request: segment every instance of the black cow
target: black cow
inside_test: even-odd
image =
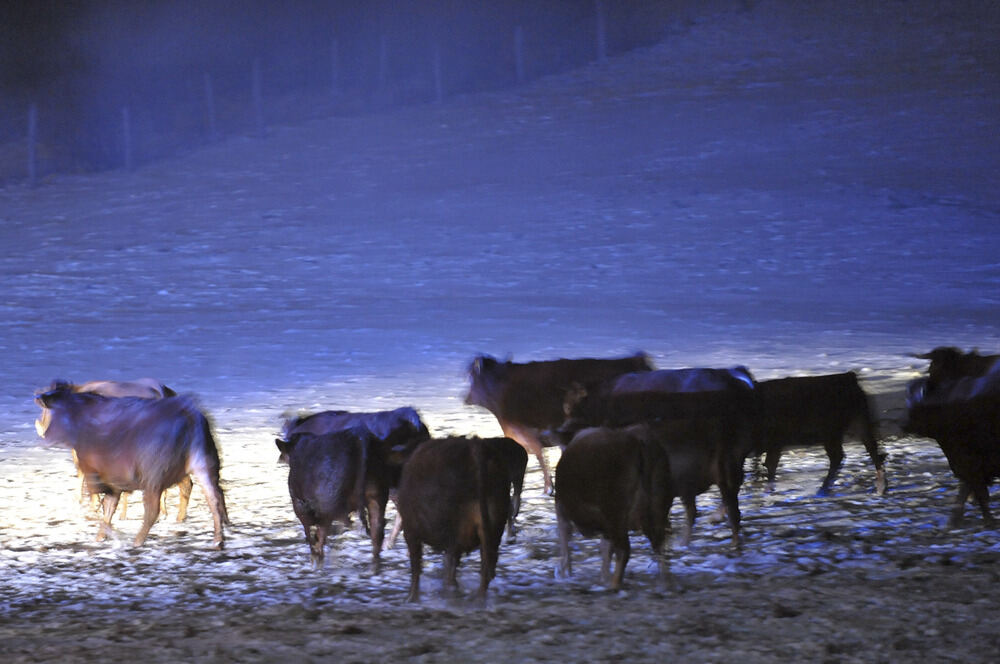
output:
[[[682,419],[699,417],[734,416],[746,427],[751,427],[754,405],[753,388],[755,381],[745,366],[725,369],[699,368],[664,370],[625,374],[593,386],[575,385],[568,391],[564,406],[565,420],[556,432],[567,443],[577,431],[587,427],[621,427],[636,423],[664,419]]]
[[[981,377],[968,377],[940,381],[932,392],[927,390],[928,377],[915,380],[908,388],[909,394],[907,420],[901,427],[905,432],[935,439],[945,455],[951,469],[959,480],[958,497],[949,520],[950,526],[957,526],[962,521],[965,503],[971,493],[981,509],[985,525],[991,528],[995,522],[989,510],[989,485],[1000,476],[1000,370],[995,370]]]
[[[929,380],[924,385],[924,389],[929,392],[933,391],[939,383],[964,377],[972,377],[983,376],[995,368],[1000,368],[999,355],[981,355],[975,350],[966,353],[956,347],[938,347],[927,353],[913,355],[917,358],[929,360],[928,375]]]
[[[648,539],[657,563],[660,580],[665,579],[668,571],[663,556],[672,488],[668,457],[657,442],[638,437],[627,431],[603,428],[590,428],[580,431],[562,453],[555,472],[555,506],[558,523],[561,572],[567,576],[572,573],[569,540],[574,526],[585,536],[601,535],[602,567],[602,581],[615,590],[621,587],[625,568],[631,553],[629,531],[641,530]],[[613,577],[609,568],[612,553],[616,561]]]
[[[283,436],[287,439],[296,433],[307,432],[319,435],[359,427],[369,431],[377,442],[381,456],[389,463],[388,470],[391,488],[398,486],[399,476],[403,464],[415,447],[430,438],[429,431],[413,407],[401,407],[390,411],[357,412],[332,410],[286,417],[282,428]]]
[[[80,384],[63,383],[67,388],[77,392],[98,394],[108,397],[131,397],[157,399],[176,395],[175,391],[154,378],[140,378],[130,381],[113,381],[109,380],[91,381]],[[177,521],[182,523],[186,518],[186,512],[193,486],[191,478],[186,476],[178,485],[179,491],[179,507]],[[100,495],[88,493],[84,474],[80,470],[74,452],[73,459],[80,481],[81,503],[88,494],[92,504],[92,508],[96,508]],[[36,421],[35,425],[39,435],[43,436],[49,414],[47,409],[43,408],[40,416]],[[126,519],[129,492],[123,492],[120,497],[119,514],[121,520]],[[163,514],[167,512],[165,493],[162,505]]]
[[[381,455],[379,440],[364,427],[355,427],[322,434],[295,432],[287,440],[275,440],[282,459],[289,465],[288,484],[293,510],[301,522],[314,566],[319,569],[324,565],[325,543],[334,521],[350,524],[350,513],[356,512],[366,525],[372,544],[373,571],[378,572],[385,525],[385,512],[389,491],[389,474],[385,460]]]
[[[469,368],[470,387],[464,403],[484,407],[495,416],[505,436],[512,438],[537,458],[543,474],[544,491],[551,492],[551,478],[543,453],[543,446],[559,444],[546,436],[545,432],[554,430],[565,420],[563,406],[567,392],[574,384],[585,385],[595,384],[625,373],[652,370],[646,354],[638,354],[630,357],[611,359],[563,359],[522,363],[499,361],[490,356],[480,355],[474,359]]]
[[[758,382],[755,389],[757,421],[756,433],[759,438],[759,452],[765,454],[765,466],[769,488],[773,489],[776,471],[783,448],[796,446],[823,445],[829,459],[829,469],[817,495],[827,495],[843,462],[843,441],[846,434],[854,434],[862,441],[876,469],[876,492],[881,496],[887,489],[884,467],[885,455],[879,449],[877,428],[872,416],[868,397],[860,385],[854,372],[827,375],[783,378]]]
[[[429,431],[413,407],[401,407],[388,411],[358,412],[331,410],[311,414],[305,413],[294,416],[286,416],[282,428],[283,436],[287,440],[296,433],[307,432],[319,435],[359,427],[368,430],[377,441],[377,455],[384,467],[379,469],[386,474],[391,499],[395,502],[395,491],[398,486],[402,466],[415,447],[430,438]],[[387,545],[391,548],[394,544],[401,527],[397,509],[397,517]],[[364,515],[360,521],[368,528]]]
[[[220,460],[209,422],[191,397],[180,396],[160,399],[125,397],[106,397],[99,394],[76,391],[72,385],[56,382],[48,392],[36,395],[36,401],[43,410],[44,418],[38,425],[40,434],[46,441],[74,450],[80,470],[84,473],[89,493],[104,493],[102,521],[98,536],[100,542],[110,530],[110,523],[122,492],[142,490],[144,495],[144,522],[135,539],[135,546],[141,545],[159,514],[163,491],[193,475],[201,486],[213,515],[216,548],[224,545],[223,524],[229,524],[223,493],[219,483]]]
[[[457,590],[457,568],[462,555],[478,548],[480,552],[480,581],[478,596],[484,599],[490,581],[494,578],[500,542],[510,506],[511,483],[508,477],[508,466],[503,453],[496,446],[481,439],[452,437],[444,439],[433,439],[418,447],[403,468],[398,494],[398,503],[410,559],[411,581],[408,601],[419,601],[423,545],[445,553],[445,590]]]

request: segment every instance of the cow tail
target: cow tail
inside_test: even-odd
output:
[[[358,515],[367,534],[371,537],[371,533],[370,520],[367,505],[366,494],[370,446],[372,443],[372,437],[367,434],[361,434],[357,436],[360,447],[360,459],[358,465],[358,475],[356,479],[356,484],[358,507]]]
[[[489,460],[485,443],[480,440],[473,440],[470,445],[473,461],[476,468],[476,494],[480,516],[479,532],[480,546],[480,553],[483,560],[492,559],[495,548],[493,541],[493,535],[494,531],[489,508],[488,494],[489,478]]]
[[[214,437],[210,420],[202,413],[195,408],[194,413],[197,418],[202,438],[204,442],[204,447],[211,456],[214,467],[214,473],[216,484],[218,491],[218,502],[222,524],[232,527],[231,521],[228,516],[225,499],[225,493],[221,485],[221,457]]]
[[[639,506],[641,518],[641,526],[644,532],[648,533],[652,531],[652,524],[656,507],[655,494],[656,488],[653,473],[655,466],[655,458],[656,451],[653,447],[658,447],[658,443],[650,440],[636,439],[638,449],[637,462],[642,499]]]

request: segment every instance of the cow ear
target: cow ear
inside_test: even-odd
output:
[[[282,454],[286,454],[290,451],[293,446],[293,442],[286,441],[279,438],[275,438],[275,443],[277,447]]]

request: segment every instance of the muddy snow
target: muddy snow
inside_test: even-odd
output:
[[[1000,20],[988,3],[810,3],[759,2],[751,12],[722,12],[678,29],[656,46],[517,88],[376,115],[273,127],[264,139],[238,138],[133,172],[55,178],[34,189],[0,189],[0,361],[6,385],[0,396],[0,648],[4,661],[179,660],[500,661],[994,661],[1000,644],[1000,537],[970,505],[962,528],[945,527],[958,484],[934,442],[900,436],[901,390],[925,365],[906,355],[942,344],[1000,350],[998,228]],[[888,495],[873,494],[874,474],[859,444],[850,444],[832,497],[815,497],[827,463],[820,449],[785,454],[774,493],[766,495],[750,461],[741,500],[747,542],[737,554],[724,525],[709,523],[717,492],[703,495],[691,547],[669,546],[673,588],[656,586],[645,541],[635,537],[623,592],[611,593],[598,584],[597,542],[575,538],[573,579],[556,578],[556,522],[535,461],[530,462],[519,536],[504,545],[486,606],[440,596],[440,556],[426,555],[424,601],[407,606],[408,562],[403,544],[385,553],[382,575],[370,576],[368,546],[354,529],[333,540],[324,570],[312,570],[273,443],[281,412],[300,409],[417,407],[434,433],[498,433],[490,414],[463,405],[466,365],[480,351],[523,360],[629,353],[642,349],[661,367],[745,364],[760,378],[855,369],[877,406],[887,453]],[[233,528],[224,551],[212,551],[210,513],[196,489],[186,523],[175,524],[176,497],[141,549],[129,544],[142,521],[137,501],[111,541],[95,543],[96,521],[78,502],[78,484],[67,452],[42,446],[34,431],[33,393],[53,380],[126,379],[148,375],[197,396],[214,421]],[[462,588],[475,590],[477,553],[462,566]]]

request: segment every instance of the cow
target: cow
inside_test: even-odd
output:
[[[141,378],[130,381],[113,381],[109,380],[91,381],[80,384],[67,384],[73,391],[98,394],[108,397],[133,397],[153,399],[176,396],[176,392],[154,378]],[[186,518],[186,512],[193,486],[190,476],[178,483],[180,500],[177,521],[182,523]],[[81,503],[88,494],[84,475],[80,470],[74,453],[74,463],[77,467],[80,481]],[[48,412],[45,408],[36,422],[36,431],[42,436],[47,423]],[[121,520],[126,519],[129,491],[121,494],[119,515]],[[98,494],[89,494],[93,508],[97,508]],[[165,495],[162,505],[163,514],[167,514]]]
[[[674,497],[680,498],[685,510],[685,530],[681,542],[684,547],[689,546],[697,513],[696,498],[714,485],[718,487],[722,500],[722,509],[729,524],[734,546],[738,551],[742,546],[738,496],[743,480],[743,467],[745,459],[754,447],[754,437],[740,415],[722,413],[714,416],[700,415],[696,417],[664,419],[639,423],[628,426],[624,430],[638,439],[659,444],[667,456],[671,480],[670,506]]]
[[[574,527],[585,536],[601,536],[602,567],[601,580],[613,590],[621,589],[625,568],[631,553],[629,532],[639,530],[648,538],[658,569],[659,580],[665,580],[668,572],[663,550],[669,524],[668,518],[672,489],[669,461],[661,446],[656,442],[621,429],[587,428],[578,432],[562,453],[555,471],[555,507],[558,525],[561,573],[568,577],[572,572],[569,542]],[[615,557],[615,571],[611,575],[611,556]]]
[[[77,392],[71,384],[55,382],[49,390],[35,396],[36,402],[43,410],[44,420],[38,424],[40,433],[47,442],[73,450],[90,493],[103,493],[103,513],[98,535],[99,542],[111,531],[110,524],[122,492],[142,490],[144,497],[144,519],[133,545],[141,547],[159,514],[162,492],[192,476],[198,480],[213,516],[215,548],[224,547],[223,526],[229,524],[223,492],[219,484],[220,459],[209,421],[190,396],[151,399],[131,397],[108,397],[92,392]]]
[[[556,429],[564,420],[563,406],[567,392],[574,384],[583,385],[595,384],[625,373],[649,371],[652,367],[647,356],[641,353],[628,357],[609,359],[562,359],[521,363],[501,361],[486,355],[477,356],[469,366],[470,387],[465,398],[465,404],[480,406],[490,411],[496,418],[505,436],[515,440],[537,459],[543,475],[544,492],[551,493],[552,479],[543,454],[543,447],[559,444],[544,433]]]
[[[495,576],[499,547],[510,505],[511,484],[504,455],[492,444],[480,438],[450,437],[428,441],[417,448],[403,467],[398,494],[398,507],[403,520],[403,531],[409,554],[411,578],[408,601],[419,602],[423,544],[445,554],[444,587],[446,592],[457,590],[457,568],[462,555],[478,548],[480,552],[480,579],[478,597],[484,600],[490,582]]]
[[[885,454],[879,450],[877,426],[872,417],[869,401],[854,372],[836,374],[782,378],[758,382],[755,389],[756,401],[756,432],[759,439],[758,452],[765,455],[765,466],[769,491],[773,490],[777,466],[783,449],[794,446],[823,445],[829,460],[829,468],[818,492],[821,497],[829,493],[843,460],[843,443],[845,435],[853,434],[860,438],[876,469],[876,493],[883,496],[887,488],[884,466]]]
[[[939,383],[964,377],[975,377],[982,376],[993,370],[1000,369],[1000,355],[981,355],[975,350],[965,353],[957,347],[942,347],[935,348],[928,353],[912,355],[919,359],[929,360],[928,375],[929,380],[922,384],[924,389],[929,392],[933,391]]]
[[[388,501],[389,487],[387,467],[382,457],[378,439],[365,427],[358,426],[321,434],[304,431],[292,433],[287,440],[275,439],[281,458],[289,465],[288,486],[293,510],[302,525],[314,568],[323,568],[325,560],[325,543],[334,521],[350,525],[350,513],[356,512],[367,527],[372,546],[372,567],[376,574],[380,568],[380,557],[385,525],[385,508]]]
[[[751,426],[754,406],[753,388],[756,380],[744,366],[723,369],[697,368],[662,370],[625,374],[596,385],[589,386],[574,384],[568,392],[564,404],[565,420],[556,431],[561,440],[568,442],[576,432],[583,428],[596,426],[619,427],[652,420],[677,419],[725,414],[737,416],[744,421],[745,426]]]
[[[368,412],[356,412],[340,410],[329,410],[311,414],[286,415],[282,428],[283,437],[287,440],[296,433],[307,432],[319,435],[357,427],[361,427],[371,433],[378,442],[378,457],[386,464],[382,470],[386,475],[391,498],[395,504],[395,495],[403,463],[417,446],[431,437],[429,431],[413,407],[401,407],[393,410]],[[387,545],[392,548],[402,525],[398,515]],[[366,520],[362,517],[361,522],[367,528]]]
[[[971,493],[980,507],[986,527],[993,527],[995,523],[989,508],[989,485],[1000,476],[1000,371],[994,370],[981,377],[963,377],[938,382],[933,391],[927,390],[929,378],[916,379],[908,387],[907,417],[901,428],[904,432],[935,439],[945,456],[952,471],[959,480],[959,493],[949,520],[949,526],[956,527],[962,522],[965,504]]]

